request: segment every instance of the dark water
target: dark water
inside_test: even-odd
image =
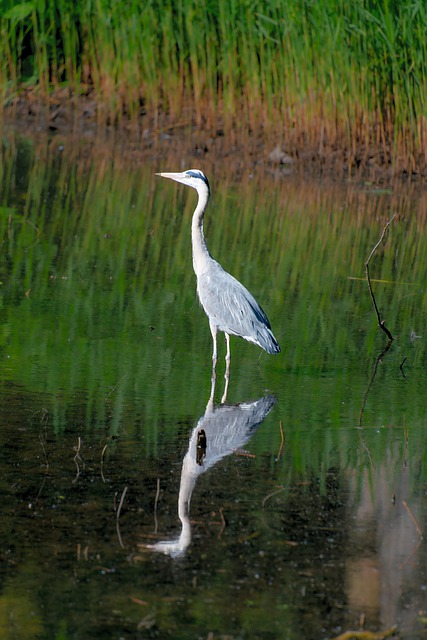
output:
[[[4,136],[1,170],[0,347],[0,413],[1,543],[0,638],[24,638],[332,638],[349,629],[384,630],[397,623],[401,638],[424,638],[427,629],[426,500],[427,491],[426,444],[426,195],[420,191],[381,191],[369,185],[333,186],[300,184],[265,174],[227,183],[210,171],[214,197],[205,225],[210,252],[257,296],[268,314],[283,353],[276,358],[241,340],[232,340],[232,371],[227,405],[221,406],[225,348],[221,341],[215,406],[209,405],[211,341],[208,323],[195,298],[195,280],[191,265],[190,222],[196,195],[183,187],[153,178],[154,170],[180,170],[182,166],[124,165],[117,156],[81,154],[54,141],[35,143]],[[397,215],[370,265],[379,309],[395,339],[386,353],[387,337],[378,327],[364,276],[364,262],[394,211]]]

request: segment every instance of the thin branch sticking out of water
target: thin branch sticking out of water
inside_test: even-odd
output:
[[[407,504],[406,500],[402,500],[402,504],[405,509],[407,512],[421,540],[423,540],[423,535],[419,524],[416,518]]]
[[[417,553],[419,548],[424,540],[424,537],[418,521],[405,500],[402,500],[402,505],[407,512],[412,522],[419,537],[418,542],[414,546],[410,554],[405,561],[400,564],[399,568],[402,568],[410,562],[411,562],[414,557]]]
[[[106,482],[103,471],[104,467],[104,455],[107,448],[107,444],[105,444],[102,451],[101,456],[101,474],[102,480],[104,483]]]
[[[406,458],[408,449],[409,434],[406,425],[406,416],[404,416],[404,424],[403,424],[405,440],[404,453],[402,459],[402,466],[405,467],[407,466]]]
[[[120,513],[123,505],[124,499],[128,488],[129,487],[125,486],[124,490],[123,490],[119,504],[117,511],[116,518],[116,526],[118,538],[121,548],[125,548],[122,539],[120,531],[119,521]]]
[[[157,509],[158,502],[160,493],[160,478],[157,478],[157,488],[155,497],[154,508],[154,518],[155,528],[154,533],[157,534],[158,530]]]
[[[76,483],[80,475],[82,470],[85,468],[85,464],[81,456],[80,455],[81,444],[82,442],[80,436],[78,436],[78,442],[77,447],[73,449],[76,451],[76,455],[74,456],[74,460],[76,467],[76,476],[73,481],[73,483]],[[81,468],[79,462],[83,463]]]
[[[385,326],[385,322],[381,317],[376,301],[372,286],[369,269],[369,264],[372,257],[383,240],[389,226],[396,216],[395,212],[391,218],[384,227],[380,237],[378,241],[371,251],[365,263],[365,267],[366,277],[370,294],[377,318],[378,326],[385,332],[388,337],[388,341],[385,347],[376,360],[368,386],[363,399],[359,415],[359,422],[358,427],[362,428],[362,419],[368,395],[372,385],[376,376],[378,366],[384,356],[389,350],[394,339],[389,329]]]
[[[373,291],[370,276],[369,267],[369,263],[373,255],[383,240],[387,230],[389,226],[394,219],[397,213],[394,213],[391,219],[387,223],[383,229],[382,233],[378,241],[372,250],[365,264],[365,271],[369,290],[370,294],[376,314],[379,327],[385,332],[391,342],[393,341],[393,337],[390,331],[385,325],[385,321],[381,317],[376,301]]]
[[[283,447],[285,443],[285,438],[283,430],[282,421],[280,421],[279,424],[280,431],[281,437],[281,442],[276,460],[277,461],[280,459]]]
[[[275,495],[280,493],[284,491],[285,489],[285,487],[280,487],[280,488],[270,493],[262,499],[262,508],[264,508],[266,503],[269,499]]]

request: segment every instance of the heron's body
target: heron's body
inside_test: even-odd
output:
[[[212,258],[207,247],[203,231],[203,220],[210,196],[209,182],[200,170],[190,170],[182,173],[161,173],[157,175],[169,178],[196,189],[199,197],[197,206],[194,212],[192,222],[192,235],[193,265],[197,280],[197,291],[200,302],[208,318],[213,339],[213,360],[215,364],[217,357],[217,331],[225,332],[227,343],[227,364],[230,360],[229,335],[239,336],[259,346],[272,355],[280,352],[280,348],[271,330],[270,324],[266,315],[261,307],[249,291],[237,280],[222,268],[220,264]]]
[[[197,277],[197,292],[202,306],[209,319],[211,331],[221,331],[227,334],[239,336],[261,347],[269,353],[275,354],[279,352],[278,345],[272,333],[268,319],[261,307],[247,289],[238,281],[221,267],[213,258],[207,269]]]

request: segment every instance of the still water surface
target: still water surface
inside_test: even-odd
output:
[[[210,403],[211,338],[208,323],[197,302],[191,262],[190,223],[196,193],[153,178],[154,171],[188,168],[150,164],[126,165],[119,156],[79,154],[54,140],[35,143],[8,135],[3,140],[0,193],[1,254],[0,259],[1,346],[0,407],[1,549],[0,638],[272,638],[307,639],[332,638],[349,629],[385,630],[397,623],[401,638],[424,638],[427,629],[426,500],[427,495],[426,434],[426,194],[398,188],[383,192],[366,185],[300,184],[281,176],[253,175],[234,182],[223,180],[220,169],[209,171],[214,196],[204,225],[211,253],[257,296],[268,315],[283,352],[275,358],[239,339],[232,340],[232,371],[227,406],[222,404],[225,345],[221,345],[214,407]],[[364,263],[392,212],[397,215],[370,265],[380,311],[396,340],[380,358],[388,339],[378,327],[364,276]]]

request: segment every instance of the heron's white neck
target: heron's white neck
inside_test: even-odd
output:
[[[211,259],[204,236],[203,227],[203,222],[204,214],[208,204],[210,195],[207,185],[203,184],[197,189],[199,200],[193,215],[192,222],[192,240],[193,262],[193,267],[196,275],[200,275],[205,269],[209,259]]]

